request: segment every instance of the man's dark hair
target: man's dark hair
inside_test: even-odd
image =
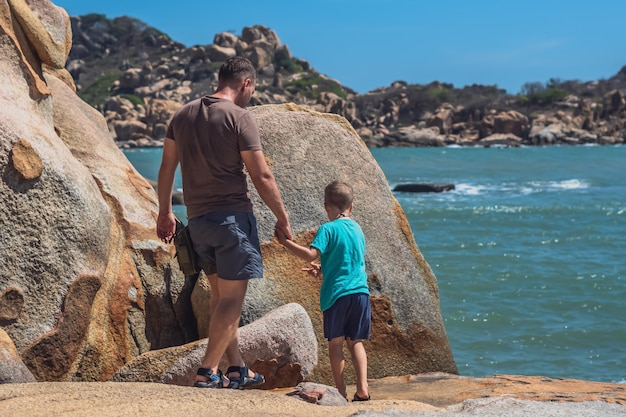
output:
[[[332,182],[326,186],[324,195],[326,204],[330,205],[342,211],[349,208],[353,201],[353,190],[351,186],[347,183],[337,180]]]
[[[222,82],[229,82],[236,79],[240,81],[248,78],[256,82],[256,71],[251,61],[244,57],[239,56],[235,56],[224,61],[220,68],[218,78]]]

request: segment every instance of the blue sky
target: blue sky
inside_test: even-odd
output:
[[[53,0],[53,3],[66,9],[71,16],[98,12],[110,18],[125,15],[140,19],[187,46],[211,44],[216,33],[227,31],[240,35],[244,27],[262,24],[275,31],[283,44],[287,44],[293,55],[306,60],[318,71],[361,93],[402,80],[412,84],[426,84],[436,80],[460,87],[473,84],[495,85],[515,94],[525,82],[545,82],[551,79],[590,81],[614,76],[626,62],[626,37],[623,29],[626,16],[626,0],[597,0],[593,2],[577,0],[437,0],[237,0],[233,1],[191,0],[165,1],[151,0]]]

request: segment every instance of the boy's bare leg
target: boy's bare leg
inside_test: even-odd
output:
[[[344,376],[345,360],[343,352],[343,342],[344,338],[342,336],[333,339],[329,341],[329,355],[332,373],[336,387],[341,395],[347,399],[347,389]]]
[[[367,355],[363,344],[361,340],[355,341],[348,339],[346,343],[351,354],[352,362],[355,370],[356,380],[356,388],[357,390],[356,395],[361,398],[368,398],[369,396],[367,377]]]
[[[239,355],[237,342],[237,331],[240,319],[242,307],[248,284],[248,280],[226,280],[217,278],[215,284],[219,294],[219,299],[216,301],[209,326],[208,336],[209,336],[207,347],[201,366],[204,368],[212,369],[216,374],[221,358],[227,349],[237,348],[237,355]],[[233,354],[232,349],[229,354]]]

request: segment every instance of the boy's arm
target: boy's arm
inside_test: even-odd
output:
[[[310,247],[305,247],[298,244],[291,240],[285,239],[279,239],[281,244],[289,250],[295,255],[308,262],[312,262],[314,260],[318,258],[319,254],[318,250],[314,248]]]

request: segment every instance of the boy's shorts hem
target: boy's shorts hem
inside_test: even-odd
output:
[[[354,341],[359,340],[369,340],[371,328],[371,310],[369,294],[365,293],[356,293],[343,296],[336,300],[331,307],[323,312],[323,317],[324,337],[329,341],[338,337],[343,337]]]

